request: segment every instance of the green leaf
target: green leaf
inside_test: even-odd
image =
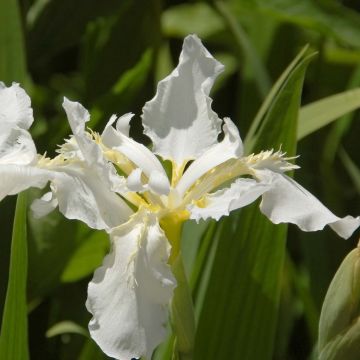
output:
[[[72,282],[77,281],[93,273],[96,268],[100,266],[109,248],[109,242],[107,234],[105,232],[89,230],[87,236],[84,237],[80,244],[70,256],[67,264],[62,273],[61,278],[61,282]]]
[[[87,340],[78,358],[78,360],[107,360],[109,359],[100,349],[92,339],[88,339],[90,340]]]
[[[35,219],[30,213],[29,220],[29,297],[31,299],[45,296],[59,286],[61,276],[73,253],[79,245],[79,228],[82,224],[75,221],[70,221],[64,218],[56,209],[51,214],[39,219]],[[33,191],[35,194],[39,191]]]
[[[23,360],[29,359],[27,320],[27,304],[26,295],[27,273],[28,256],[27,249],[27,230],[26,225],[27,197],[26,193],[21,193],[18,197],[15,214],[13,229],[8,285],[3,316],[0,339],[0,359]]]
[[[105,1],[100,4],[98,0],[80,0],[76,1],[68,0],[60,1],[48,1],[44,4],[34,4],[29,13],[28,21],[29,27],[28,38],[29,44],[28,48],[29,54],[30,64],[34,65],[40,69],[44,67],[52,58],[68,48],[80,43],[88,22],[98,17],[104,17],[114,13],[128,1],[120,2],[116,0],[109,0]]]
[[[270,79],[266,69],[262,61],[255,48],[251,42],[248,36],[237,19],[234,15],[232,11],[227,5],[224,1],[215,1],[214,4],[218,12],[222,17],[227,27],[232,35],[239,54],[244,54],[249,65],[252,69],[254,78],[260,94],[264,97],[270,88]]]
[[[341,44],[360,48],[360,26],[359,28],[360,15],[356,12],[332,0],[324,1],[303,0],[299,2],[298,0],[233,0],[232,2],[237,12],[242,13],[247,10],[258,11],[281,21],[295,24],[298,26],[313,29],[340,42]]]
[[[165,10],[162,14],[162,26],[164,34],[168,36],[183,38],[189,34],[196,33],[200,38],[204,39],[224,30],[225,29],[225,25],[222,19],[210,6],[203,2],[199,2],[197,3],[176,5]]]
[[[272,358],[273,346],[278,315],[279,295],[285,251],[287,225],[274,225],[260,213],[257,203],[242,210],[239,217],[235,215],[223,228],[218,244],[202,311],[200,317],[196,340],[195,359],[237,359],[248,360],[259,359],[266,360]],[[306,68],[312,56],[302,52],[295,65],[286,75],[267,106],[268,110],[261,124],[253,148],[255,152],[262,149],[277,148],[282,144],[282,149],[290,155],[295,155],[297,120],[303,81]]]
[[[84,44],[81,54],[81,67],[85,82],[86,98],[90,102],[99,97],[106,95],[109,90],[124,73],[132,68],[136,62],[137,64],[143,55],[145,49],[157,49],[160,43],[160,15],[156,6],[156,2],[144,0],[132,1],[127,0],[119,3],[122,4],[121,9],[109,17],[105,18],[100,18],[90,23],[87,28]],[[134,27],[135,18],[137,26]]]
[[[360,88],[350,90],[331,96],[325,98],[302,107],[299,113],[298,130],[297,138],[300,140],[308,135],[325,126],[333,121],[350,112],[355,110],[360,107]]]
[[[303,58],[307,50],[307,47],[304,47],[301,51],[289,65],[286,69],[281,75],[272,87],[270,91],[262,104],[255,117],[245,138],[244,145],[247,154],[252,152],[257,141],[258,141],[259,135],[258,135],[265,118],[266,114],[274,102],[274,100],[278,95],[281,90],[288,79],[290,75],[299,64]]]
[[[359,194],[360,194],[360,169],[350,157],[347,153],[343,148],[341,148],[339,154],[344,166],[353,182],[353,183]]]
[[[18,0],[1,0],[0,4],[0,80],[9,84],[14,81],[24,83],[26,76],[26,63],[23,42],[23,38],[20,15],[18,4]]]
[[[360,252],[358,246],[348,254],[341,264],[332,280],[326,295],[321,312],[319,327],[319,342],[318,347],[320,360],[356,360],[359,358],[360,342],[359,301],[360,297]]]
[[[353,111],[352,113],[348,113],[336,121],[333,125],[327,137],[323,151],[323,156],[324,161],[328,166],[332,168],[333,163],[343,137],[347,133],[351,126],[355,114]],[[353,71],[348,83],[347,88],[350,89],[360,86],[360,65],[358,65]]]
[[[58,323],[57,323],[47,330],[46,335],[46,337],[50,338],[56,336],[70,333],[82,335],[86,337],[90,337],[89,336],[88,330],[77,324],[72,321],[62,321]]]
[[[130,69],[124,72],[107,94],[98,98],[94,107],[92,110],[92,115],[89,126],[94,129],[101,119],[109,118],[112,114],[125,112],[128,107],[128,104],[134,100],[144,85],[152,66],[153,52],[148,48],[142,55],[137,63]]]

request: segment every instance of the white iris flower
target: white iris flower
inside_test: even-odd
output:
[[[102,266],[96,270],[88,289],[87,309],[94,315],[89,325],[91,336],[107,355],[124,360],[143,356],[150,358],[155,347],[164,339],[168,308],[176,283],[170,267],[179,252],[179,244],[172,232],[177,231],[177,225],[188,219],[217,219],[251,203],[261,196],[260,210],[274,223],[293,223],[305,231],[317,231],[328,225],[342,237],[347,238],[360,224],[360,217],[338,218],[304,188],[287,176],[284,172],[298,168],[283,153],[270,151],[244,156],[242,142],[236,127],[230,119],[221,120],[211,108],[210,89],[224,66],[214,59],[194,34],[185,39],[178,66],[171,74],[159,83],[156,96],[144,105],[142,118],[145,134],[152,140],[153,151],[129,137],[129,124],[132,114],[111,118],[101,135],[86,131],[85,125],[91,115],[80,104],[65,99],[63,103],[73,134],[59,149],[59,155],[53,159],[37,155],[34,143],[28,131],[33,119],[30,101],[24,90],[15,84],[8,88],[0,84],[0,177],[0,201],[5,195],[15,194],[30,187],[42,188],[50,181],[50,191],[33,203],[32,208],[36,216],[44,216],[56,207],[69,219],[79,219],[92,228],[105,230],[110,234],[111,252],[105,258]],[[159,159],[171,161],[172,175],[168,176]],[[218,141],[220,133],[224,139]]]

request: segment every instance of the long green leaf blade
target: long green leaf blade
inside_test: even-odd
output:
[[[243,210],[237,224],[232,224],[230,219],[219,240],[208,288],[199,322],[195,353],[195,359],[238,359],[247,360],[259,359],[266,360],[272,357],[277,318],[282,268],[284,260],[287,229],[286,225],[273,225],[259,212],[258,203]],[[297,64],[289,73],[270,105],[264,120],[261,124],[254,146],[255,151],[265,149],[282,147],[289,155],[295,155],[297,120],[304,74],[311,57],[303,53]]]
[[[325,126],[344,115],[360,107],[360,88],[350,90],[331,96],[325,98],[302,107],[299,113],[298,129],[297,138],[300,140],[308,135]]]
[[[307,50],[307,46],[306,45],[292,62],[291,62],[272,87],[256,115],[245,138],[244,145],[247,152],[250,153],[253,149],[257,140],[257,134],[264,119],[267,112],[268,112],[271,105],[288,78],[291,73],[296,67],[299,63],[303,57]]]
[[[26,226],[27,196],[25,192],[19,195],[17,201],[13,231],[8,285],[3,316],[2,323],[0,341],[0,359],[25,360],[29,359],[28,347],[26,291],[27,277],[27,265],[28,261],[27,254],[27,230]]]
[[[26,76],[26,67],[23,41],[23,37],[19,12],[18,4],[17,0],[1,0],[0,5],[0,80],[9,83],[14,81],[23,82]]]

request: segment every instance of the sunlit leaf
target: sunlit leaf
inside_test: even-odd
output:
[[[302,107],[299,113],[298,130],[297,136],[299,140],[321,128],[351,111],[353,111],[360,107],[360,88],[356,89],[350,90],[320,100]]]
[[[62,321],[58,323],[57,323],[48,329],[46,333],[46,337],[50,338],[56,336],[70,333],[82,335],[86,337],[90,336],[89,335],[88,330],[77,324],[72,321]]]
[[[168,36],[178,37],[182,38],[192,33],[195,33],[199,36],[204,39],[225,29],[225,25],[222,19],[210,6],[203,2],[197,2],[199,3],[182,4],[171,7],[165,10],[162,15],[162,26],[164,33]]]
[[[335,121],[332,126],[327,137],[323,151],[323,157],[325,162],[331,166],[332,166],[340,144],[342,139],[346,133],[350,130],[353,119],[355,115],[355,112],[350,112]],[[353,71],[353,72],[348,83],[347,89],[351,89],[360,86],[360,66],[358,65]]]

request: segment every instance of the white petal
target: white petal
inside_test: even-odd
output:
[[[245,178],[239,178],[228,188],[219,190],[216,192],[207,196],[204,200],[203,208],[193,204],[189,205],[188,209],[190,212],[190,218],[198,221],[201,219],[205,219],[212,218],[218,220],[223,216],[227,216],[233,210],[246,206],[254,201],[265,192],[269,189],[269,185],[258,182],[256,180]]]
[[[325,225],[329,225],[340,236],[347,239],[356,229],[360,224],[360,217],[354,218],[350,216],[343,218],[337,217],[316,198],[299,184],[285,175],[269,171],[259,172],[259,176],[265,182],[271,184],[271,188],[263,195],[260,207],[262,212],[275,224],[282,223],[295,223],[302,231],[314,231],[323,229]]]
[[[148,187],[149,185],[150,190],[157,194],[162,195],[168,195],[168,194],[170,190],[170,186],[169,181],[166,175],[162,172],[155,170],[156,171],[152,171],[148,182]]]
[[[128,113],[118,118],[118,119],[116,123],[116,130],[120,132],[126,136],[129,136],[130,126],[129,124],[131,119],[134,115],[133,113]]]
[[[180,196],[183,196],[188,188],[197,180],[208,171],[226,161],[232,158],[238,158],[242,156],[243,152],[243,145],[236,125],[229,119],[225,117],[224,121],[225,123],[223,128],[225,136],[223,140],[210,148],[190,165],[180,180],[176,188]]]
[[[120,131],[115,129],[111,126],[114,121],[112,117],[106,126],[102,135],[102,140],[104,145],[114,150],[118,151],[124,155],[143,171],[147,177],[150,177],[152,172],[156,170],[166,176],[166,174],[161,164],[154,154],[146,147],[130,138]],[[132,114],[127,114],[122,117],[131,118]]]
[[[131,172],[127,179],[127,186],[129,189],[130,190],[136,192],[140,192],[144,190],[144,187],[142,183],[141,178],[142,173],[141,169],[137,168]]]
[[[67,115],[70,126],[74,135],[82,135],[85,130],[85,123],[89,121],[90,117],[89,113],[81,104],[77,102],[73,102],[64,97],[63,103],[62,105]]]
[[[113,191],[120,192],[125,191],[126,182],[125,178],[118,175],[112,164],[105,160],[100,146],[92,139],[91,139],[89,134],[85,132],[85,124],[90,120],[90,113],[79,103],[70,101],[66,98],[64,98],[63,107],[65,110],[77,144],[82,155],[80,159],[84,158],[88,165],[103,181],[105,186],[106,186]]]
[[[185,38],[177,68],[167,77],[159,82],[156,96],[144,105],[142,117],[146,135],[150,137],[154,145],[154,152],[160,155],[165,159],[174,160],[179,167],[185,161],[197,158],[212,145],[217,143],[217,137],[220,131],[221,122],[217,115],[211,108],[211,100],[209,93],[215,79],[223,69],[223,65],[216,61],[206,49],[196,35],[191,35]]]
[[[27,130],[22,129],[15,125],[10,123],[2,123],[0,129],[1,129],[0,136],[0,164],[8,164],[27,165],[35,162],[37,155],[35,145],[30,134]]]
[[[59,204],[59,210],[69,219],[77,219],[82,221],[92,228],[109,230],[127,221],[132,211],[120,197],[109,188],[104,180],[94,169],[79,162],[54,169],[56,173],[55,179],[52,182],[52,187]]]
[[[35,199],[31,205],[31,209],[35,218],[39,218],[43,217],[47,215],[51,212],[58,206],[58,202],[56,198],[54,197],[52,192],[47,192],[49,193],[45,193],[40,199]]]
[[[14,195],[31,187],[43,188],[46,184],[52,177],[52,173],[48,171],[29,166],[16,165],[10,164],[5,165],[0,165],[0,202],[6,195]]]
[[[132,217],[129,222],[115,229],[111,233],[112,248],[110,254],[106,256],[102,266],[96,270],[93,278],[88,287],[87,309],[92,313],[93,317],[89,324],[89,328],[91,336],[108,356],[118,359],[127,360],[144,356],[149,360],[155,347],[164,339],[166,334],[165,327],[167,320],[167,307],[175,286],[175,280],[167,264],[170,248],[167,240],[154,215],[140,211]]]
[[[31,106],[31,102],[29,97],[23,89],[17,83],[13,83],[10,87],[6,87],[4,83],[0,82],[0,123],[10,123],[19,127],[26,130],[30,127],[33,121],[33,112]]]

